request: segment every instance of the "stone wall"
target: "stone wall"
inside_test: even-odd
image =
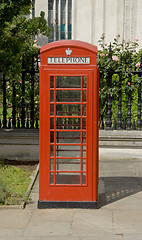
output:
[[[99,150],[100,160],[118,160],[142,159],[142,131],[110,131],[100,130],[99,135]],[[39,161],[39,137],[38,130],[31,130],[33,129],[24,130],[20,129],[8,130],[0,129],[0,157],[2,157],[11,160],[19,160],[32,161],[30,160]]]

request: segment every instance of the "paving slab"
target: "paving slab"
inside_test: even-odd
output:
[[[112,217],[112,213],[111,211],[97,210],[89,210],[77,209],[79,210],[75,210],[74,217],[71,227],[70,235],[77,236],[94,236],[97,234],[102,234],[113,233],[113,226]]]
[[[21,237],[23,235],[24,231],[23,229],[18,229],[14,228],[16,229],[4,228],[0,228],[0,236],[2,239],[3,240],[4,240],[4,237],[8,237],[9,239],[10,240],[12,236],[15,237]]]
[[[80,237],[80,240],[124,240],[124,237],[121,235],[107,234],[103,235],[105,234],[97,234],[92,237],[88,237],[86,236],[84,237]]]
[[[44,222],[71,222],[73,221],[74,211],[73,209],[36,209],[33,214],[31,220],[31,222],[41,222],[39,221]]]
[[[118,170],[120,169],[116,170],[111,171],[111,169],[107,170],[105,170],[103,176],[106,177],[137,177],[135,168],[131,168],[131,169],[126,170],[128,169]]]
[[[2,209],[4,210],[0,210],[0,236],[1,234],[2,229],[24,229],[26,227],[30,220],[32,215],[32,211],[25,211],[17,209],[13,210],[15,209]]]
[[[142,159],[140,160],[134,160],[136,161],[133,160],[131,161],[134,166],[137,167],[138,167],[142,168]]]
[[[135,234],[125,234],[124,236],[124,240],[142,240],[142,234],[137,233]]]
[[[68,236],[69,231],[70,227],[71,224],[68,222],[43,222],[39,221],[41,222],[30,222],[25,230],[24,234],[25,238],[26,236],[35,237],[44,237],[49,236],[47,237],[54,236]]]
[[[141,233],[142,235],[142,211],[138,211],[124,210],[122,211],[118,210],[114,210],[113,212],[114,226],[116,235],[117,234],[124,234],[137,233]]]
[[[135,167],[136,174],[138,177],[142,177],[142,167]]]
[[[103,169],[104,173],[106,171],[117,171],[115,172],[120,171],[122,171],[127,170],[127,171],[132,169],[134,168],[133,163],[130,159],[130,161],[128,160],[122,160],[120,161],[103,161]]]
[[[103,226],[110,228],[111,228],[113,224],[112,221],[112,217],[113,211],[109,211],[104,209],[105,210],[101,209],[76,209],[74,212],[74,216],[73,220],[74,222],[79,221],[80,221],[84,222],[88,224],[90,223],[91,225],[91,223],[96,224],[94,225],[101,227],[99,226]]]
[[[12,237],[12,235],[9,239],[9,237],[0,237],[0,240],[80,240],[80,239],[79,237],[75,237],[73,236],[74,237],[69,236],[63,237],[65,236],[51,237],[52,236],[48,237],[36,237],[38,236],[30,237]],[[109,240],[111,240],[110,238]]]
[[[79,237],[83,236],[88,237],[88,236],[92,236],[96,237],[94,236],[102,234],[105,236],[107,235],[105,234],[111,233],[109,234],[113,234],[113,226],[110,228],[108,228],[104,226],[96,226],[96,224],[92,222],[84,222],[83,220],[82,224],[80,221],[74,221],[72,224],[71,229],[69,233],[72,236],[81,236]]]

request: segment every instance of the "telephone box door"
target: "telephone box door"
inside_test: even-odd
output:
[[[42,176],[44,176],[44,185],[41,186],[40,196],[41,200],[52,201],[94,201],[93,197],[95,190],[93,190],[93,165],[92,156],[93,152],[92,129],[92,109],[93,99],[92,78],[93,70],[88,70],[83,72],[79,70],[73,71],[66,70],[62,75],[60,71],[55,71],[45,70],[42,76],[44,80],[40,90],[42,95],[44,94],[41,105],[41,123],[44,127],[44,135],[46,139],[41,138],[40,143],[43,149],[44,157],[42,154],[43,163],[41,167]],[[94,86],[94,90],[98,88]],[[47,117],[42,118],[42,115]]]

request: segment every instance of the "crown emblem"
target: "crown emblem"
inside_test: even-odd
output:
[[[68,48],[66,51],[65,49],[66,55],[71,55],[72,52],[73,51]]]

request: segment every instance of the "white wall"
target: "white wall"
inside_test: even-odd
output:
[[[48,0],[35,0],[35,16],[39,16],[41,11],[44,11],[45,12],[45,16],[47,20],[48,10]]]
[[[97,42],[100,38],[103,33],[105,33],[106,39],[106,43],[113,41],[114,37],[119,33],[122,39],[134,41],[139,37],[139,44],[142,49],[142,24],[141,26],[142,18],[142,0],[84,0],[73,0],[73,10],[76,14],[73,14],[74,19],[73,24],[73,39],[77,39],[89,42],[96,45],[98,44]]]
[[[76,40],[80,40],[92,43],[93,44],[98,45],[97,41],[98,41],[103,33],[105,33],[106,39],[106,43],[110,43],[118,33],[121,37],[121,39],[136,41],[134,40],[138,37],[140,46],[142,49],[142,0],[72,0],[73,9],[72,14],[73,21],[72,32],[72,38]],[[35,7],[35,12],[36,16],[39,16],[41,10],[45,12],[47,18],[48,8],[48,0],[36,0]]]

